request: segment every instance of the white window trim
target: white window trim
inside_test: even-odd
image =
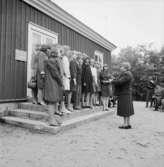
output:
[[[28,32],[31,30],[33,30],[41,33],[49,36],[55,38],[53,37],[57,38],[57,43],[58,41],[58,33],[52,31],[44,27],[38,25],[31,22],[29,22],[28,28]]]
[[[102,67],[104,63],[104,53],[100,51],[96,50],[95,49],[94,56],[98,56],[99,59],[100,58],[102,60],[101,65]],[[99,60],[98,58],[98,64],[99,62],[100,64]]]

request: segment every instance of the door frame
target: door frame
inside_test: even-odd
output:
[[[30,65],[32,54],[32,34],[33,32],[37,32],[42,34],[46,36],[48,36],[57,40],[56,41],[55,43],[58,43],[58,33],[57,33],[46,28],[36,24],[32,22],[29,22],[28,25],[28,49],[27,54],[28,52],[27,61],[27,83],[30,80],[31,74],[30,68],[31,64]],[[27,97],[29,93],[28,94],[29,90],[27,86]],[[28,84],[27,85],[28,87]]]

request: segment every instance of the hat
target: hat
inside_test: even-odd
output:
[[[52,47],[54,48],[51,48],[50,55],[52,57],[57,57],[58,55],[58,51],[56,47]]]
[[[41,49],[39,50],[43,51],[46,51],[47,49],[51,49],[49,45],[43,44],[42,46],[41,44]]]

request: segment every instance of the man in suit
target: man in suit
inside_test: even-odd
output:
[[[77,110],[81,109],[81,94],[82,84],[81,80],[82,74],[82,65],[83,61],[82,58],[82,54],[80,52],[77,54],[76,63],[77,61],[76,68],[76,73],[77,71],[76,80],[76,87],[75,96],[74,109]]]

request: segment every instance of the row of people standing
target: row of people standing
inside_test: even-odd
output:
[[[51,46],[43,45],[37,47],[32,59],[31,66],[32,64],[32,78],[36,78],[37,85],[35,89],[32,89],[33,98],[33,102],[43,105],[47,104],[50,117],[49,121],[50,125],[54,125],[58,124],[53,118],[54,110],[56,114],[62,115],[62,113],[69,113],[74,110],[78,110],[82,107],[88,107],[93,108],[93,106],[102,102],[103,106],[103,110],[108,110],[108,98],[112,95],[110,87],[109,89],[110,82],[108,81],[110,78],[107,65],[104,66],[103,71],[100,64],[96,63],[85,54],[75,51],[71,51],[69,46],[55,45]]]

